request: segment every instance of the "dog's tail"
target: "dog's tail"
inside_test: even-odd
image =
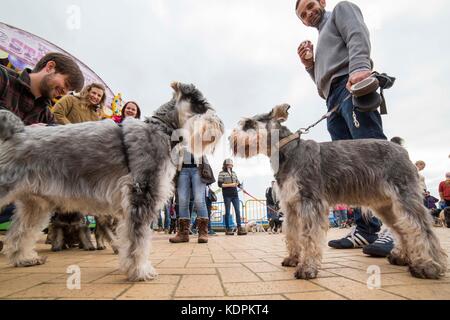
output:
[[[0,110],[0,140],[5,141],[11,138],[17,133],[24,131],[25,126],[21,119],[11,112],[9,111],[4,110]]]

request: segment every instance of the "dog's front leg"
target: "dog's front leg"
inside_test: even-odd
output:
[[[296,267],[298,263],[298,259],[300,254],[298,243],[299,241],[298,237],[299,235],[299,221],[296,208],[299,204],[298,202],[286,205],[285,209],[287,213],[286,215],[287,223],[286,241],[288,253],[288,257],[285,258],[282,263],[282,266],[289,267]],[[271,232],[273,232],[274,224],[273,218],[271,221]]]
[[[54,238],[52,242],[52,246],[51,250],[55,252],[64,250],[63,249],[64,243],[64,235],[63,231],[61,227],[57,228],[54,228],[54,232],[55,232]]]
[[[26,196],[22,199],[16,200],[16,210],[11,227],[6,236],[5,241],[5,253],[11,264],[17,267],[24,267],[44,264],[47,257],[39,257],[37,253],[34,249],[37,240],[40,235],[42,230],[48,222],[49,216],[51,209],[47,201],[33,196]]]
[[[300,211],[298,214],[298,224],[299,228],[298,245],[300,253],[297,268],[295,272],[295,277],[298,279],[312,279],[317,277],[321,263],[322,257],[323,243],[326,237],[326,233],[328,228],[327,212],[322,204],[308,201],[303,201],[300,206]]]
[[[91,240],[91,234],[88,226],[86,225],[82,225],[81,227],[80,225],[79,235],[79,239],[82,245],[84,250],[89,251],[87,250],[92,251],[96,249],[92,243]]]

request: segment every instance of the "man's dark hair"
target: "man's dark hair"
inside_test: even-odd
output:
[[[78,92],[81,91],[84,85],[84,77],[79,67],[75,61],[71,58],[63,54],[59,53],[49,53],[42,57],[38,62],[34,68],[32,73],[36,73],[42,70],[46,66],[48,62],[52,61],[56,64],[55,69],[56,73],[59,73],[68,76],[69,90]]]

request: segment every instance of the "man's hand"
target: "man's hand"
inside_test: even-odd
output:
[[[306,59],[307,53],[310,52],[312,56],[314,52],[314,47],[312,43],[309,41],[303,41],[299,46],[297,51],[301,61],[303,65],[307,68],[311,68],[314,64],[314,58]]]
[[[363,71],[359,71],[351,74],[348,81],[346,86],[348,91],[350,91],[351,86],[371,76],[372,72],[369,70],[365,70]]]

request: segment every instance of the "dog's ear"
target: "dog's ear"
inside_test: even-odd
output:
[[[280,104],[282,105],[277,105],[277,106],[273,108],[270,114],[273,120],[280,122],[285,122],[288,118],[289,115],[288,110],[290,109],[290,105],[286,104]]]

